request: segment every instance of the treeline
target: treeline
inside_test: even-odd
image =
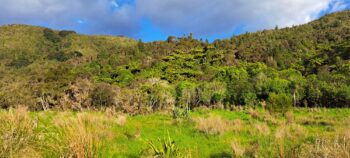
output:
[[[249,33],[223,40],[218,40],[210,43],[206,40],[196,40],[192,35],[181,37],[169,36],[168,40],[148,43],[137,41],[133,42],[106,37],[87,37],[81,36],[71,31],[55,31],[48,29],[41,29],[40,36],[35,32],[30,37],[37,34],[42,43],[21,45],[13,50],[6,47],[0,48],[0,59],[4,64],[0,65],[0,99],[0,106],[6,108],[22,104],[38,110],[53,108],[69,109],[100,108],[112,107],[118,110],[130,113],[141,113],[162,110],[187,110],[202,106],[231,109],[237,106],[263,106],[272,111],[283,112],[292,106],[307,107],[350,107],[350,11],[345,11],[326,16],[309,24],[288,28],[262,31],[255,33]],[[28,53],[35,48],[40,48],[44,53]],[[18,51],[14,57],[8,54]],[[6,40],[3,45],[6,46]]]

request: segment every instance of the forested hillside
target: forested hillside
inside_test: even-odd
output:
[[[222,40],[217,40],[212,43],[202,40],[194,39],[191,34],[187,37],[177,37],[171,36],[165,41],[146,43],[123,37],[79,35],[73,31],[56,31],[46,28],[22,25],[0,26],[0,107],[7,108],[22,105],[27,106],[33,110],[60,109],[71,109],[76,110],[112,107],[117,110],[133,114],[146,113],[161,110],[173,110],[176,115],[184,113],[182,111],[202,106],[231,109],[237,106],[262,106],[274,112],[285,112],[291,106],[312,107],[350,107],[350,10],[324,16],[320,19],[304,25],[287,28],[261,31],[254,33],[248,33]]]

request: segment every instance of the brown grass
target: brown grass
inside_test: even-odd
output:
[[[236,157],[242,157],[244,155],[245,151],[245,150],[241,145],[236,142],[232,142],[231,144],[231,148],[233,152],[233,156]]]
[[[41,157],[41,153],[37,151],[43,144],[40,143],[40,137],[42,136],[37,130],[38,124],[35,120],[30,118],[26,108],[20,107],[16,109],[12,109],[8,112],[4,113],[0,115],[0,157]]]
[[[212,115],[207,118],[201,118],[195,119],[196,124],[195,128],[199,131],[209,135],[219,135],[223,134],[229,130],[230,130],[231,124],[232,123],[226,120],[225,120],[218,116],[217,116]]]
[[[107,132],[109,127],[108,122],[110,118],[103,116],[99,116],[93,115],[86,113],[80,113],[73,118],[63,116],[63,117],[58,116],[54,122],[58,132],[58,146],[55,147],[60,151],[61,157],[75,157],[79,158],[88,157],[96,157],[99,151],[103,144],[100,143],[101,138],[106,137],[113,137],[113,134]]]
[[[346,130],[341,132],[337,135],[330,137],[326,137],[315,139],[317,140],[311,143],[305,144],[302,147],[303,150],[301,151],[299,156],[307,158],[308,157],[319,157],[340,158],[349,158],[350,156],[350,130],[348,129]]]
[[[247,111],[250,116],[255,119],[259,119],[260,117],[259,118],[259,113],[253,109],[251,108],[249,108],[248,111]]]
[[[232,126],[233,131],[238,133],[243,131],[245,129],[244,126],[244,122],[242,120],[238,119],[237,119],[233,121],[233,128]]]
[[[261,135],[266,136],[270,134],[270,129],[266,123],[256,123],[254,126],[256,130],[258,135]]]
[[[287,124],[291,124],[294,123],[294,116],[293,112],[289,111],[290,112],[285,113],[286,121]]]
[[[115,120],[117,125],[122,126],[124,126],[126,124],[127,120],[127,116],[125,115],[120,115],[115,119],[117,120]]]

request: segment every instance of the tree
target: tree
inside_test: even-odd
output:
[[[224,99],[226,91],[226,86],[225,84],[221,82],[214,81],[212,82],[205,82],[201,84],[198,88],[200,93],[199,92],[201,104],[208,105],[219,103]]]
[[[100,108],[110,107],[111,106],[116,105],[116,102],[115,98],[117,94],[114,89],[110,85],[102,83],[102,84],[97,85],[91,93],[92,106]]]
[[[287,112],[292,106],[292,100],[290,96],[284,93],[276,94],[277,93],[272,93],[268,95],[270,96],[269,97],[267,103],[267,108],[270,112],[275,113],[281,113],[283,114]]]
[[[184,108],[188,111],[192,108],[199,103],[198,100],[195,100],[199,97],[197,97],[196,84],[186,81],[181,81],[176,87],[176,105],[179,107]]]
[[[307,83],[308,83],[306,87],[306,98],[308,106],[316,106],[316,107],[320,105],[320,101],[322,97],[322,92],[320,88],[321,88],[321,82],[318,80],[316,75],[311,75],[307,77]]]
[[[167,39],[168,44],[169,43],[173,43],[176,42],[176,37],[174,36],[169,36]]]

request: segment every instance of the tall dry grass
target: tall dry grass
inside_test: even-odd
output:
[[[30,117],[28,113],[26,108],[20,107],[16,109],[12,109],[7,112],[2,113],[0,116],[0,157],[41,157],[40,149],[44,146],[41,139],[43,136],[38,129],[38,122]]]
[[[233,153],[233,157],[243,157],[246,151],[245,152],[245,148],[240,145],[240,144],[236,142],[232,142],[231,145],[230,144]]]
[[[98,157],[100,150],[103,146],[101,140],[105,138],[112,139],[113,135],[109,129],[111,127],[110,123],[109,118],[105,116],[93,115],[86,113],[80,113],[73,117],[66,117],[65,115],[57,116],[53,123],[54,123],[57,134],[53,140],[57,141],[56,145],[54,145],[51,147],[57,151],[60,157],[70,157],[83,158],[87,157],[91,158],[94,157]]]
[[[208,135],[221,135],[230,130],[231,126],[232,125],[230,121],[222,119],[221,117],[213,115],[211,115],[207,118],[199,118],[195,119],[196,124],[195,128],[199,131],[204,133]]]
[[[350,158],[350,129],[345,129],[332,136],[316,138],[316,140],[312,142],[305,143],[301,148],[302,150],[299,154],[298,156],[304,158],[312,157],[329,158]]]

